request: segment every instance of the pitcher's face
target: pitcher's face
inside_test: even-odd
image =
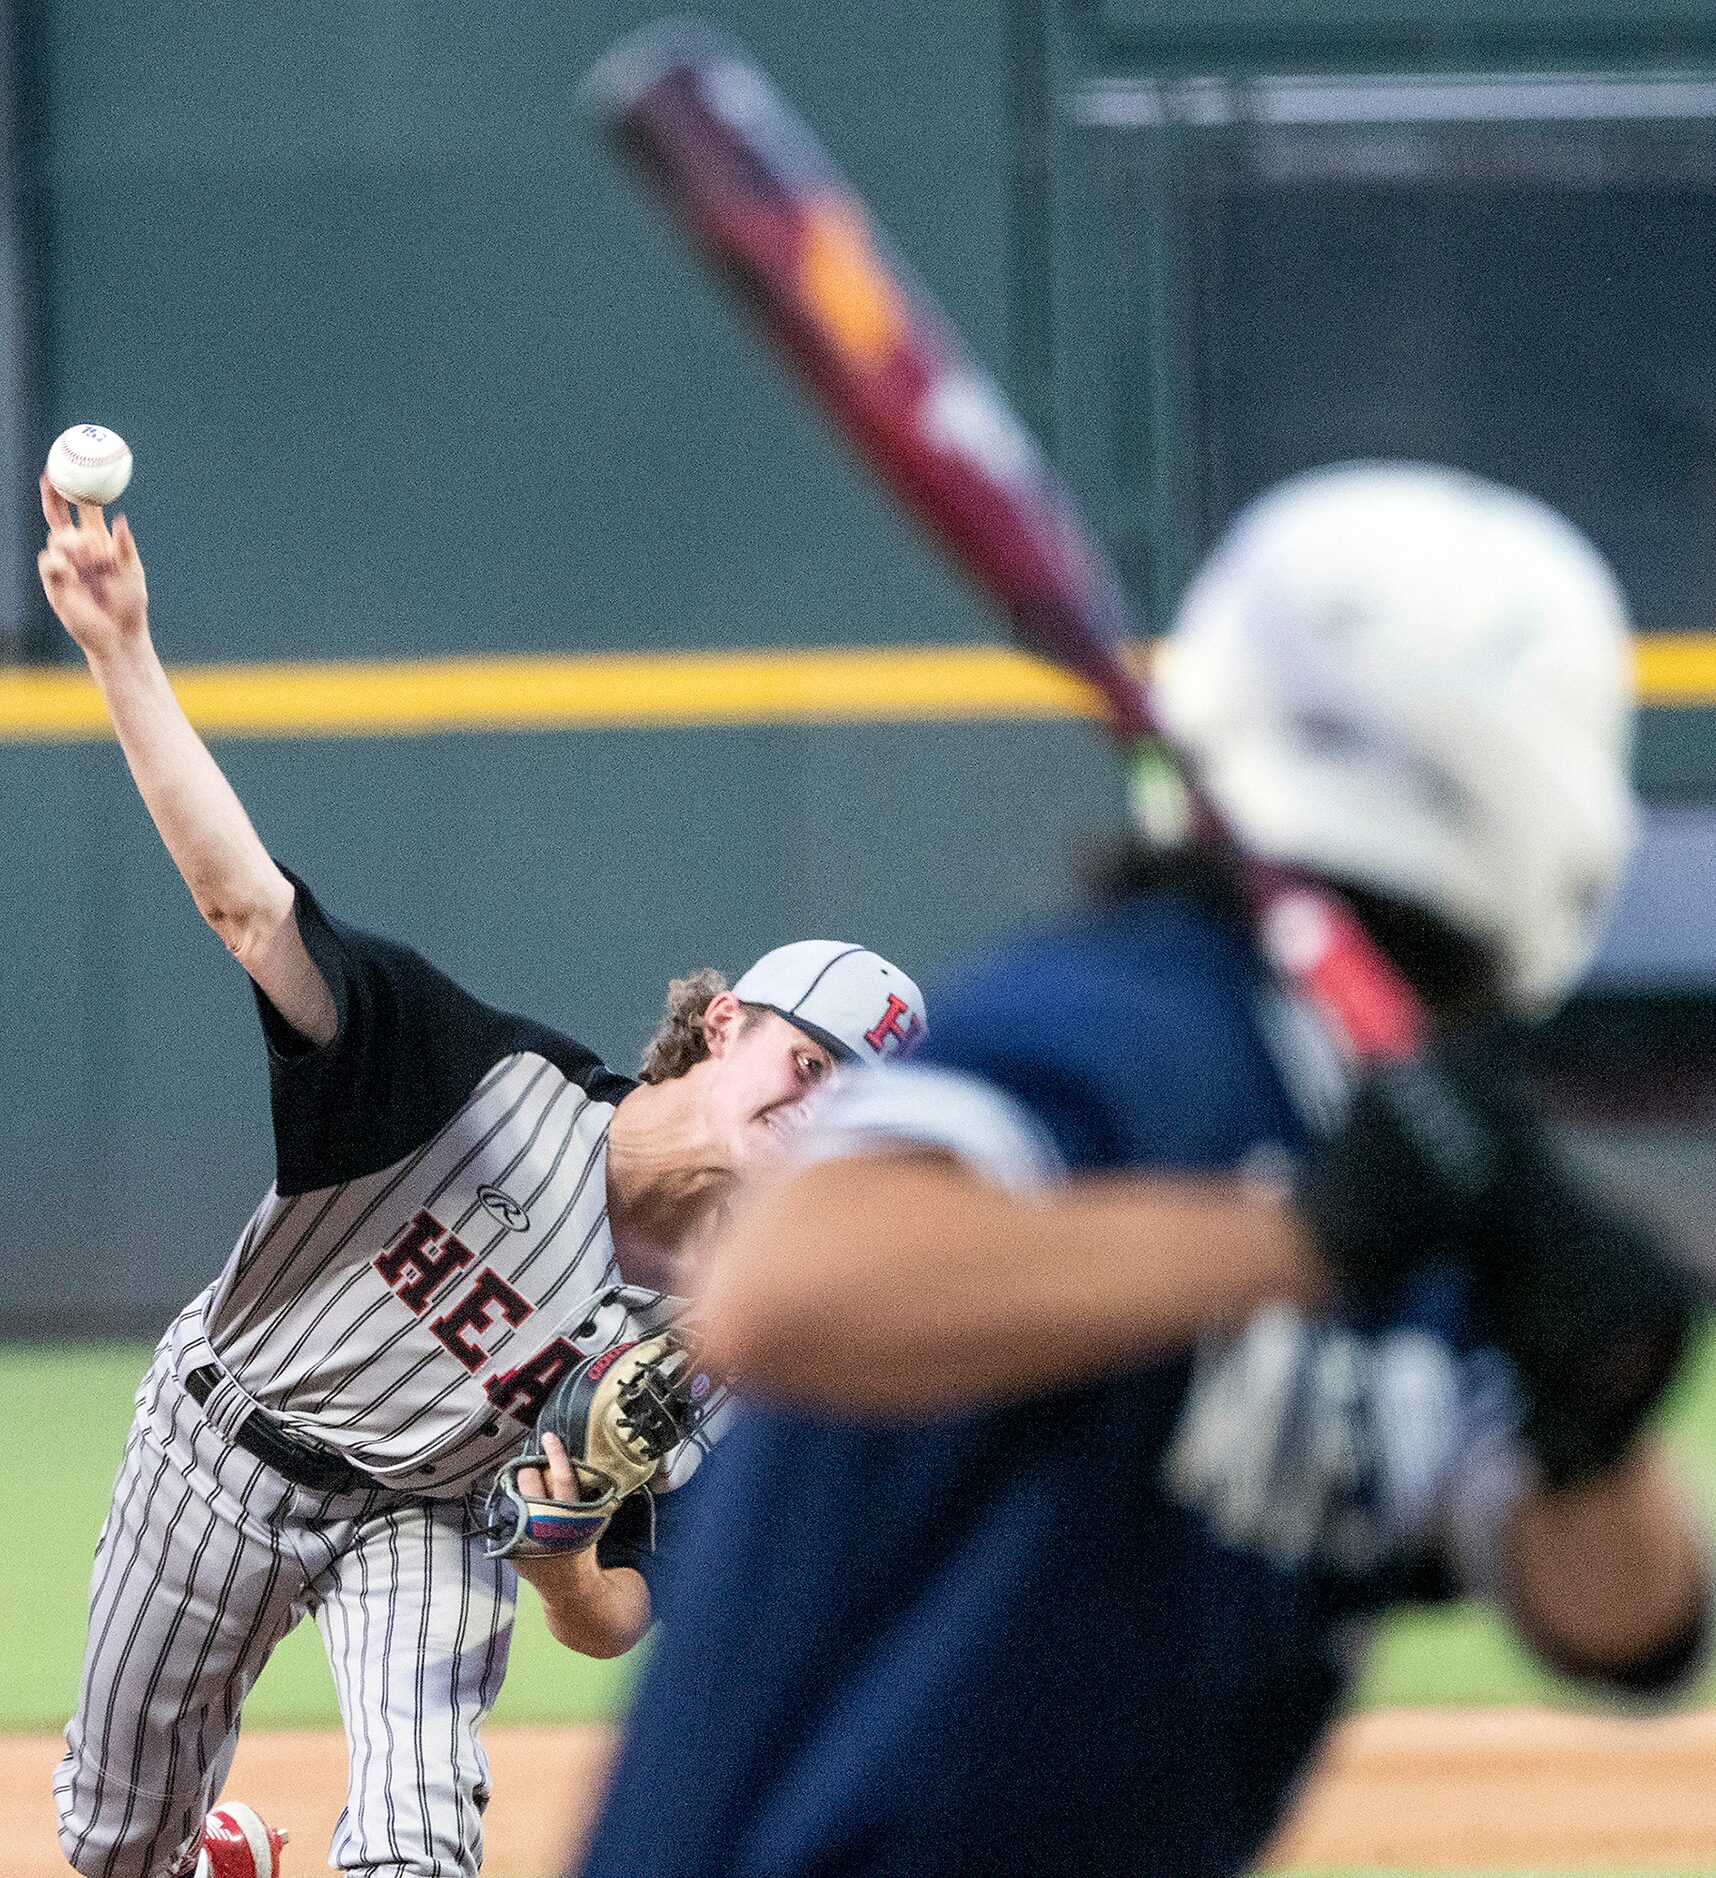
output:
[[[809,1103],[830,1078],[836,1065],[828,1048],[775,1012],[742,1005],[728,992],[711,1004],[705,1018],[711,1057],[704,1075],[703,1098],[712,1132],[727,1154],[731,1172],[739,1174],[777,1159],[792,1131],[801,1124]]]

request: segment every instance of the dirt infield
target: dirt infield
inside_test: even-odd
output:
[[[1716,1870],[1716,1712],[1649,1722],[1621,1722],[1530,1711],[1426,1711],[1369,1714],[1344,1726],[1275,1855],[1280,1865],[1434,1871],[1533,1866],[1563,1869]],[[609,1748],[609,1732],[595,1728],[492,1730],[488,1738],[495,1788],[488,1818],[487,1878],[550,1878],[590,1822]],[[321,1870],[345,1777],[343,1742],[334,1732],[257,1733],[245,1738],[229,1788],[294,1834],[293,1878]],[[64,1878],[53,1832],[48,1775],[60,1749],[56,1737],[0,1739],[0,1866],[9,1878]]]
[[[1621,1721],[1530,1710],[1420,1710],[1377,1713],[1358,1718],[1338,1731],[1275,1854],[1277,1864],[1437,1871],[1532,1867],[1716,1871],[1716,1711],[1649,1721]]]

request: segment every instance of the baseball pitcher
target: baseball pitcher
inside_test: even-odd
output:
[[[663,1033],[636,1081],[548,1026],[483,1005],[410,949],[345,925],[268,855],[227,781],[179,708],[149,636],[144,573],[127,523],[82,504],[78,520],[44,478],[43,587],[99,685],[137,787],[199,908],[252,979],[267,1046],[278,1171],[218,1277],[173,1321],[146,1379],[95,1564],[83,1686],[55,1783],[63,1849],[86,1878],[160,1878],[192,1869],[236,1744],[242,1701],[276,1643],[307,1614],[323,1634],[350,1742],[350,1783],[331,1862],[374,1878],[443,1878],[477,1871],[488,1773],[477,1733],[504,1673],[516,1591],[509,1552],[550,1575],[558,1630],[579,1648],[624,1649],[648,1622],[652,1551],[721,1422],[712,1390],[666,1339],[679,1272],[747,1169],[767,1161],[836,1065],[898,1054],[924,1027],[911,979],[866,948],[816,940],[778,948],[729,989],[712,973],[678,984]],[[616,1443],[578,1453],[589,1503],[568,1510],[528,1468],[512,1464],[551,1397]],[[525,1458],[556,1470],[570,1457],[558,1442]],[[502,1486],[485,1511],[479,1496],[500,1469]]]

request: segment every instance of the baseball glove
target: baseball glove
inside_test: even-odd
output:
[[[536,1439],[498,1474],[485,1506],[485,1549],[489,1557],[540,1557],[585,1549],[598,1541],[622,1500],[650,1483],[667,1454],[696,1428],[713,1385],[679,1335],[671,1330],[610,1347],[573,1370],[552,1390],[536,1421]],[[554,1433],[566,1449],[580,1495],[576,1503],[527,1495],[518,1482],[522,1469],[548,1469],[540,1437]]]

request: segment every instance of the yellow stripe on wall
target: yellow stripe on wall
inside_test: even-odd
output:
[[[976,646],[461,658],[421,661],[177,667],[170,674],[180,702],[200,731],[215,737],[347,737],[464,731],[663,728],[708,725],[1065,717],[1091,709],[1084,688],[1035,661],[1005,648]],[[108,735],[102,700],[82,669],[0,669],[0,740],[78,741]]]
[[[1716,702],[1716,634],[1660,634],[1635,639],[1635,671],[1642,701],[1653,706],[1708,706]]]
[[[468,657],[433,660],[178,667],[171,672],[176,693],[198,729],[214,738],[336,738],[461,732],[1018,719],[1042,720],[1095,715],[1087,688],[1021,653],[997,646],[893,648]],[[110,735],[100,695],[80,668],[0,667],[0,742],[78,742]],[[1655,705],[1716,706],[1716,635],[1662,635],[1638,641],[1638,675],[1644,702]]]

